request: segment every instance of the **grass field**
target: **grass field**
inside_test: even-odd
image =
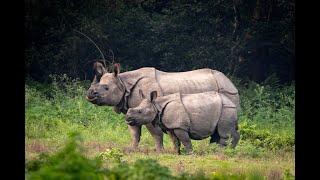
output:
[[[214,178],[216,174],[231,174],[272,179],[293,179],[295,171],[295,133],[294,129],[295,123],[294,111],[295,105],[295,96],[294,85],[281,86],[273,80],[260,85],[252,82],[245,83],[233,80],[239,89],[242,109],[239,119],[241,139],[236,149],[227,148],[223,150],[215,144],[209,144],[209,139],[198,141],[192,141],[194,149],[194,155],[175,155],[172,150],[173,147],[167,134],[164,138],[165,152],[161,154],[155,153],[153,139],[143,126],[139,149],[134,152],[130,151],[130,135],[124,120],[124,115],[116,114],[111,107],[101,107],[93,105],[85,100],[85,92],[90,83],[70,79],[65,76],[52,76],[53,83],[45,85],[28,80],[26,84],[25,102],[26,132],[25,137],[26,159],[26,176],[41,170],[41,165],[37,168],[30,168],[30,164],[36,162],[43,153],[52,157],[64,148],[69,136],[73,132],[79,132],[82,138],[83,154],[86,158],[91,159],[102,156],[102,166],[106,169],[115,169],[123,163],[133,167],[141,160],[153,159],[161,165],[168,168],[172,175],[183,179],[183,172],[200,177],[196,175],[202,172],[201,177]],[[119,162],[111,161],[109,157],[119,159]],[[234,179],[238,179],[235,175]]]

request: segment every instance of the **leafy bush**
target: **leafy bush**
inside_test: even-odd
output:
[[[275,150],[276,149],[290,149],[294,146],[295,142],[294,140],[294,136],[286,134],[281,134],[283,135],[271,133],[270,131],[265,129],[263,130],[259,130],[257,129],[255,124],[251,124],[245,121],[240,124],[239,130],[240,129],[241,138],[244,140],[248,140],[249,141],[254,145],[258,147],[264,147]]]
[[[43,156],[37,160],[33,161],[27,163],[27,172],[30,172],[27,175],[27,179],[103,179],[104,174],[101,168],[101,160],[97,159],[92,160],[87,158],[82,154],[83,150],[80,145],[81,138],[78,133],[73,133],[63,149],[55,154],[51,156]]]
[[[133,180],[146,179],[158,180],[163,179],[174,179],[174,176],[172,176],[170,170],[166,167],[159,165],[157,161],[151,159],[147,159],[145,160],[137,160],[134,164],[130,166],[126,164],[122,164],[112,169],[109,173],[108,177],[112,177],[118,179],[124,180],[127,179]]]

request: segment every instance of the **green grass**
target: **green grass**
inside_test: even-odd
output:
[[[26,162],[31,162],[39,158],[42,153],[54,154],[63,148],[70,133],[77,131],[82,135],[85,157],[93,158],[102,153],[111,153],[107,150],[119,149],[123,154],[120,160],[132,166],[138,159],[154,159],[161,165],[169,168],[173,175],[178,175],[185,172],[195,174],[202,172],[208,177],[229,176],[245,174],[254,177],[256,173],[272,179],[277,179],[291,176],[294,172],[294,157],[295,149],[294,138],[295,134],[294,127],[294,107],[294,85],[280,86],[263,84],[259,85],[251,82],[246,83],[235,81],[240,93],[242,110],[239,118],[241,139],[236,149],[227,148],[223,150],[214,144],[209,144],[209,139],[198,141],[192,141],[195,154],[190,156],[173,154],[171,142],[168,135],[164,136],[165,153],[161,154],[154,153],[154,140],[143,126],[142,135],[138,151],[134,152],[129,151],[131,137],[124,121],[124,115],[115,113],[111,107],[101,107],[93,105],[85,100],[85,92],[90,82],[80,82],[76,80],[72,80],[65,76],[52,76],[53,83],[46,85],[28,81],[26,85],[25,114],[26,119],[25,130]],[[106,159],[102,161],[103,167],[111,168],[117,167],[117,163],[111,165]]]

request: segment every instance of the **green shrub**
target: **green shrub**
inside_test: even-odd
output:
[[[104,173],[101,168],[101,160],[97,159],[92,160],[87,158],[82,154],[83,150],[80,145],[81,138],[78,133],[73,133],[63,149],[56,153],[50,156],[43,156],[36,160],[27,163],[27,179],[103,179]]]
[[[295,142],[294,139],[294,135],[290,134],[276,134],[272,133],[267,129],[257,129],[255,124],[245,121],[241,123],[240,124],[240,128],[239,126],[241,137],[244,141],[245,140],[249,141],[254,145],[258,147],[265,147],[273,150],[280,149],[290,149],[294,146]]]
[[[247,157],[255,158],[262,157],[264,155],[265,151],[263,148],[252,145],[252,143],[248,143],[247,141],[242,141],[242,142],[237,148],[237,152],[241,155]]]
[[[152,159],[145,159],[147,160],[138,159],[133,165],[129,166],[128,164],[124,163],[121,164],[115,167],[110,171],[108,172],[108,176],[110,179],[114,179],[127,180],[125,179],[132,180],[148,179],[152,180],[173,179],[174,179],[170,171],[167,167],[159,165],[157,161]]]

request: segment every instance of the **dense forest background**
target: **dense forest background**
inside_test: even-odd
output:
[[[136,69],[141,67],[150,66],[166,71],[186,71],[199,68],[207,67],[218,70],[226,74],[245,80],[252,80],[258,82],[264,81],[269,77],[277,78],[281,83],[289,83],[294,81],[295,40],[295,0],[216,0],[212,1],[200,0],[100,0],[57,0],[53,1],[25,0],[26,73],[26,77],[42,82],[49,81],[49,74],[66,74],[72,78],[92,80],[92,60],[101,58],[99,51],[91,42],[75,30],[85,33],[95,41],[108,61],[120,62],[124,70]]]

